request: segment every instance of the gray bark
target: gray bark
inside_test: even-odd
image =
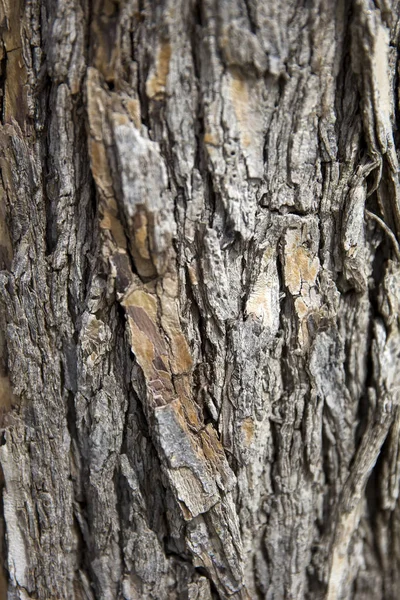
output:
[[[18,599],[159,600],[261,599],[394,600],[400,596],[400,466],[399,197],[399,3],[395,0],[290,0],[1,0],[0,255],[1,555],[0,598]]]

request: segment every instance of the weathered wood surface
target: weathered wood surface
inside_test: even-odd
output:
[[[314,0],[304,3],[257,0],[1,0],[0,269],[1,538],[4,565],[0,586],[9,599],[164,600],[259,599],[395,600],[400,596],[399,415],[400,355],[399,148],[399,4],[394,0]]]

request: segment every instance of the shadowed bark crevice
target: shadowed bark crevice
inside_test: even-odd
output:
[[[19,0],[1,8],[0,106],[0,383],[2,499],[8,595],[16,600],[28,597],[112,600],[240,600],[261,599],[394,600],[399,595],[399,342],[400,282],[398,234],[400,225],[398,166],[398,2],[308,2],[132,0],[122,2]]]

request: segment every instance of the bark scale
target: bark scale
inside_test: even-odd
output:
[[[189,0],[1,0],[1,44],[0,215],[0,370],[3,572],[0,579],[1,596],[13,599],[257,599],[397,599],[400,592],[399,430],[400,424],[399,246],[398,85],[399,4],[394,0],[279,2],[259,0]]]

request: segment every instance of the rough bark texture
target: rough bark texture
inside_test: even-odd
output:
[[[1,536],[3,561],[0,590],[8,599],[162,600],[261,599],[396,600],[400,594],[400,465],[399,198],[399,6],[397,0],[291,0],[1,0],[0,265]]]

